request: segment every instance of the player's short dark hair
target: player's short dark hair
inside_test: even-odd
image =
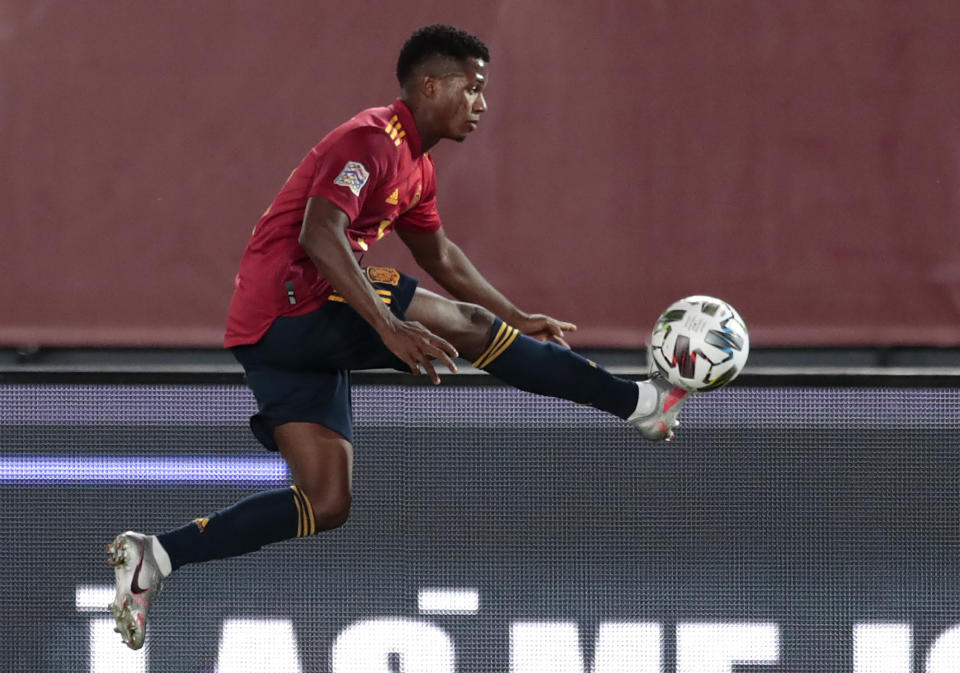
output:
[[[399,55],[396,70],[397,80],[403,86],[416,68],[434,56],[448,57],[460,61],[469,58],[477,58],[489,63],[490,57],[486,45],[475,36],[450,25],[436,24],[422,27],[413,33],[403,46]]]

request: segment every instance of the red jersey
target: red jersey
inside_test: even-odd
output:
[[[346,235],[354,252],[360,254],[376,241],[395,229],[435,232],[441,225],[435,199],[436,183],[434,164],[428,154],[422,152],[420,139],[410,109],[399,98],[390,106],[365,110],[324,137],[299,164],[257,224],[242,257],[227,318],[225,347],[257,343],[277,317],[301,315],[317,309],[326,301],[333,289],[298,243],[307,200],[314,195],[326,198],[344,211],[351,220]]]

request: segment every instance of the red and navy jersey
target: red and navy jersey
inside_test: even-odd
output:
[[[242,257],[227,318],[225,347],[256,343],[278,316],[302,315],[320,307],[333,290],[298,243],[306,204],[311,196],[327,198],[346,213],[351,221],[346,233],[352,249],[359,255],[394,229],[434,232],[442,226],[436,206],[436,179],[433,161],[421,148],[421,143],[410,109],[399,98],[390,106],[365,110],[332,131],[315,146],[293,172],[257,224]]]

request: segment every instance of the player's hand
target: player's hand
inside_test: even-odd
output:
[[[440,384],[440,379],[433,365],[433,360],[438,360],[455,373],[457,369],[451,358],[458,357],[456,349],[447,341],[431,332],[419,322],[397,320],[381,333],[381,338],[388,349],[409,366],[412,373],[416,375],[426,373],[434,384]]]
[[[551,317],[540,314],[531,314],[514,326],[525,334],[542,342],[551,341],[569,349],[569,344],[563,339],[565,332],[572,332],[577,330],[577,326],[572,323],[557,320]]]

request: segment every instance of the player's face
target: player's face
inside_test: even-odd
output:
[[[486,109],[486,103],[483,93],[487,80],[487,63],[481,59],[470,58],[463,61],[461,70],[442,77],[436,102],[436,118],[440,128],[440,137],[462,141],[477,127],[481,116]]]

